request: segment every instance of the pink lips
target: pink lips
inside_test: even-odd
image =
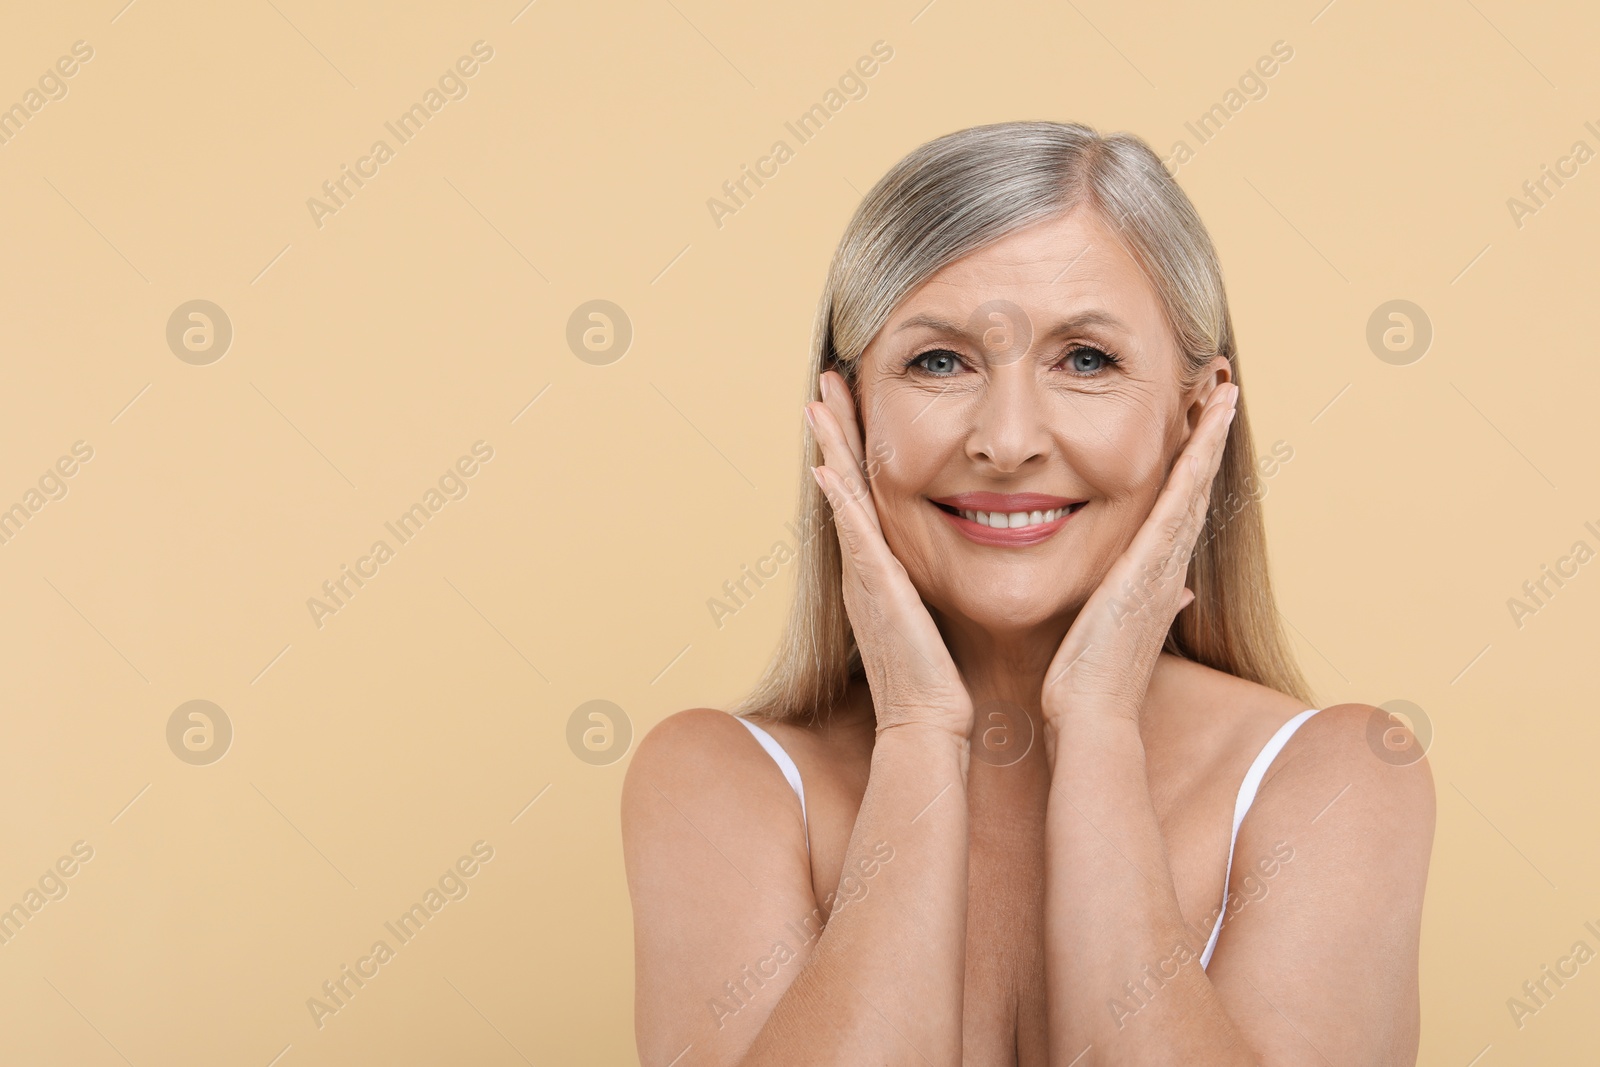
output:
[[[1043,542],[1060,530],[1082,507],[1078,507],[1052,521],[1018,528],[997,528],[981,524],[940,508],[940,513],[964,536],[975,543],[993,546],[1025,546]],[[1085,503],[1062,497],[1036,493],[1003,494],[988,492],[969,492],[941,498],[931,498],[933,503],[961,510],[1009,513],[1053,510]]]

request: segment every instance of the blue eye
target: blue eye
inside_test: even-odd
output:
[[[907,366],[918,366],[934,376],[950,376],[960,367],[960,359],[955,353],[945,349],[934,349],[917,355],[907,362]],[[936,369],[937,365],[948,369]]]
[[[1094,375],[1105,366],[1115,365],[1121,361],[1116,356],[1094,347],[1080,344],[1074,346],[1067,359],[1075,373],[1086,375]],[[1088,358],[1091,365],[1085,366],[1079,361]]]
[[[1074,344],[1063,361],[1075,375],[1086,377],[1098,376],[1106,367],[1118,365],[1121,361],[1119,357],[1094,346],[1082,344]],[[915,367],[932,377],[950,377],[958,373],[963,365],[959,355],[948,349],[936,348],[917,354],[906,361],[905,366],[909,368]]]

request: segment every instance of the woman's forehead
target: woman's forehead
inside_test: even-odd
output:
[[[1048,334],[1064,321],[1093,319],[1085,324],[1138,332],[1162,321],[1158,297],[1142,270],[1117,239],[1091,212],[1078,211],[1021,230],[945,266],[899,303],[874,341],[875,345],[904,334],[949,334],[970,324],[986,305],[1005,305],[1026,315],[1035,333]]]

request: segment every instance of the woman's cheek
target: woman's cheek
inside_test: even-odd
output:
[[[1159,422],[1134,412],[1125,412],[1114,418],[1099,418],[1089,426],[1081,416],[1071,423],[1072,429],[1063,435],[1062,448],[1074,473],[1098,494],[1112,498],[1143,495],[1152,483],[1159,484],[1164,474],[1166,442]]]
[[[863,443],[863,460],[869,475],[875,482],[881,480],[887,488],[898,488],[902,491],[920,494],[935,480],[941,463],[951,444],[950,432],[930,410],[924,418],[915,418],[915,412],[905,417],[893,409],[879,413],[878,419],[866,425]]]

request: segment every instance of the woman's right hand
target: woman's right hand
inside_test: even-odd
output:
[[[946,732],[963,746],[968,745],[973,721],[972,701],[939,631],[905,569],[887,545],[866,478],[863,441],[851,392],[841,375],[829,370],[821,376],[822,401],[807,403],[806,412],[825,461],[813,471],[830,504],[842,555],[844,602],[872,694],[879,735],[886,729],[912,725],[931,726]]]

